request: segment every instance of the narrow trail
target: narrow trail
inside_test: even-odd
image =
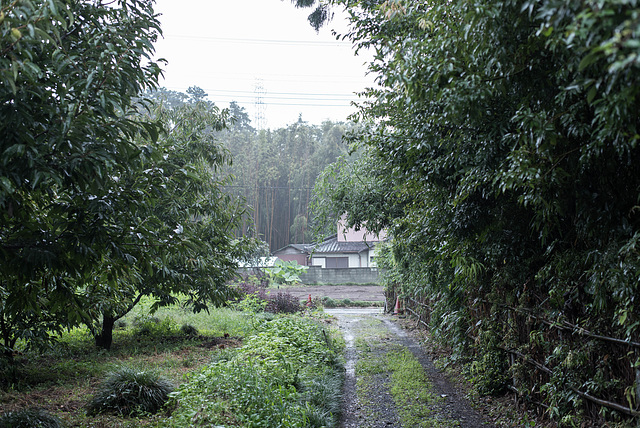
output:
[[[462,393],[455,388],[434,365],[428,354],[423,351],[419,344],[398,325],[396,318],[383,314],[380,309],[326,309],[325,311],[335,317],[346,341],[346,376],[342,419],[341,424],[342,428],[421,427],[456,427],[467,428],[494,427],[491,423],[485,421],[470,405]],[[403,386],[394,385],[393,374],[388,362],[391,355],[408,350],[418,362],[428,381],[428,398],[414,397],[411,405],[403,405],[402,398],[408,391],[402,391]]]

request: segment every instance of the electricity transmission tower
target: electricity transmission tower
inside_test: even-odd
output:
[[[256,79],[254,89],[255,100],[254,103],[254,127],[259,130],[265,128],[266,117],[265,119],[266,106],[264,102],[264,98],[266,91],[263,84],[262,79]]]

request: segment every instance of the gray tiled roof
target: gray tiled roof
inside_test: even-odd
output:
[[[309,248],[309,249],[316,253],[359,253],[373,247],[375,243],[361,241],[353,242],[339,242],[335,236]]]
[[[348,242],[339,242],[336,234],[330,238],[326,239],[320,243],[316,244],[290,244],[274,252],[273,254],[283,253],[287,248],[293,248],[299,252],[308,254],[315,253],[359,253],[375,247],[375,242],[354,241]]]

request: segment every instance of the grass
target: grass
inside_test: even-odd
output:
[[[295,415],[296,420],[287,426],[334,426],[339,409],[342,369],[338,350],[345,343],[333,334],[325,323],[317,332],[316,339],[310,342],[309,326],[302,328],[300,322],[316,324],[305,318],[322,316],[314,312],[303,318],[295,315],[291,324],[279,317],[268,317],[225,309],[215,309],[207,313],[194,314],[179,306],[164,308],[149,316],[150,301],[143,302],[120,322],[114,332],[112,349],[107,351],[96,348],[92,338],[85,329],[74,329],[64,334],[54,349],[41,353],[26,352],[18,357],[20,377],[18,381],[0,390],[0,413],[28,408],[41,408],[58,418],[64,427],[173,427],[192,426],[198,421],[207,426],[213,419],[227,426],[268,426],[270,418],[287,422]],[[159,373],[177,388],[176,394],[201,373],[221,369],[229,380],[227,390],[236,388],[238,396],[214,401],[204,393],[202,401],[207,404],[207,415],[183,411],[183,418],[170,419],[169,409],[162,409],[158,414],[152,415],[156,408],[133,415],[103,414],[91,415],[90,399],[99,395],[100,387],[108,375],[120,367],[128,367],[135,373]],[[247,402],[263,406],[260,416],[241,416],[243,394],[250,395]],[[267,325],[279,326],[286,332],[275,339],[265,336]],[[263,361],[251,370],[245,371],[248,360]],[[241,355],[236,360],[237,370],[228,366],[234,355]],[[174,402],[174,411],[178,412],[184,401]],[[251,422],[250,417],[257,417],[264,422]],[[302,353],[296,349],[309,344]],[[246,351],[240,351],[245,343],[249,345]],[[297,335],[299,339],[296,343],[291,338]],[[132,413],[128,407],[122,413]],[[205,390],[212,385],[207,381]]]
[[[442,417],[443,398],[433,392],[434,388],[430,382],[421,364],[411,351],[405,347],[390,340],[389,333],[381,320],[374,318],[359,320],[358,333],[354,344],[358,354],[355,369],[357,377],[357,387],[356,392],[363,412],[368,420],[376,420],[383,416],[376,414],[376,398],[388,394],[393,402],[399,422],[403,426],[418,427],[451,428],[460,426],[460,422]]]
[[[398,414],[403,426],[420,427],[457,427],[461,424],[456,420],[437,418],[435,409],[442,404],[443,399],[433,393],[433,387],[416,357],[406,347],[400,350],[391,352],[386,355],[386,362],[391,373],[391,377],[389,389],[396,405]]]
[[[107,415],[87,416],[86,405],[108,373],[123,365],[142,370],[154,370],[161,373],[176,385],[184,383],[186,374],[195,371],[209,363],[214,355],[227,348],[242,345],[240,338],[245,337],[255,330],[252,321],[245,315],[229,309],[214,309],[207,313],[194,314],[178,306],[160,309],[154,316],[158,320],[150,321],[147,311],[152,302],[144,300],[133,312],[124,318],[120,328],[115,330],[112,349],[107,351],[96,348],[92,338],[86,329],[74,329],[64,334],[54,348],[44,353],[25,352],[17,357],[19,376],[18,381],[0,390],[0,409],[4,412],[33,407],[45,409],[60,419],[65,427],[121,427],[158,426],[164,415],[133,417]],[[198,330],[197,336],[181,333],[180,326],[189,324]],[[141,335],[141,328],[148,324],[155,326],[155,330]]]
[[[347,298],[343,299],[334,299],[326,296],[322,298],[322,302],[323,306],[327,308],[346,307],[382,307],[384,302],[376,301],[364,301],[352,300]]]

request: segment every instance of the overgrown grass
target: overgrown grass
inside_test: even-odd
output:
[[[460,422],[442,417],[443,398],[436,394],[421,364],[411,351],[400,344],[389,342],[388,338],[389,332],[379,319],[360,320],[358,336],[355,340],[355,347],[359,353],[355,369],[357,377],[357,395],[367,420],[374,420],[378,419],[376,403],[371,398],[388,394],[394,403],[398,420],[401,426],[414,427],[451,428],[460,426]]]
[[[64,426],[125,427],[154,426],[165,417],[148,415],[132,418],[123,416],[107,415],[88,416],[85,407],[108,373],[123,365],[140,370],[155,370],[160,372],[175,384],[183,383],[185,374],[208,364],[213,356],[225,348],[242,345],[241,339],[254,332],[254,323],[244,314],[228,309],[214,309],[207,313],[194,314],[179,306],[175,306],[161,309],[151,317],[147,314],[151,301],[144,301],[115,328],[112,349],[107,351],[96,348],[92,338],[86,329],[75,329],[64,334],[55,347],[45,352],[25,352],[17,357],[18,381],[0,386],[0,413],[32,407],[42,408],[60,419]],[[185,334],[180,327],[184,325],[189,325],[197,329],[197,334]]]
[[[271,427],[332,427],[337,425],[340,406],[343,371],[339,347],[331,334],[306,318],[279,318],[262,325],[261,331],[247,339],[244,346],[205,367],[202,371],[191,376],[188,382],[182,385],[173,398],[177,408],[165,424],[170,427],[195,426],[240,426],[248,428]]]
[[[420,427],[460,427],[460,422],[456,420],[445,419],[437,416],[436,407],[442,403],[442,398],[433,393],[433,387],[429,381],[419,361],[408,349],[404,348],[390,352],[386,355],[386,361],[391,374],[390,391],[396,405],[397,411],[403,426]]]
[[[216,309],[208,313],[193,314],[180,306],[162,308],[151,316],[146,312],[152,302],[144,301],[114,329],[113,348],[109,351],[97,349],[86,329],[75,329],[64,334],[55,348],[39,354],[26,352],[18,357],[20,377],[18,381],[0,390],[0,408],[5,412],[31,407],[42,408],[62,421],[62,426],[91,427],[191,427],[200,417],[198,413],[189,413],[185,397],[173,401],[173,415],[170,420],[167,407],[154,416],[150,410],[120,412],[136,414],[132,416],[104,414],[89,416],[87,405],[91,397],[99,394],[99,385],[109,373],[121,366],[130,367],[134,372],[158,372],[183,390],[185,383],[207,373],[216,373],[215,378],[228,379],[228,384],[220,383],[222,391],[236,391],[238,395],[212,404],[211,409],[219,409],[218,417],[227,426],[278,426],[256,421],[282,420],[281,426],[333,426],[338,413],[342,371],[338,349],[343,345],[341,339],[320,328],[317,323],[296,314],[295,321],[240,312],[229,309]],[[239,403],[249,403],[240,409],[247,409],[255,403],[263,403],[259,416],[244,417],[230,414],[228,410]],[[248,347],[237,350],[244,342]],[[203,402],[212,402],[210,397]]]

